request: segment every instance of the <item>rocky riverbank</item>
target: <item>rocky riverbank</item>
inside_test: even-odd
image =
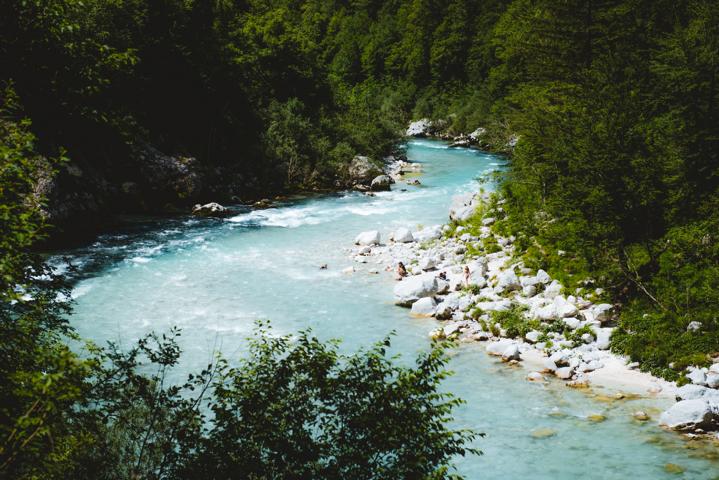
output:
[[[392,232],[360,232],[349,252],[354,262],[371,265],[369,273],[395,275],[400,262],[406,267],[407,273],[394,287],[394,303],[409,309],[412,316],[435,318],[443,323],[428,334],[434,338],[450,338],[462,342],[482,342],[487,353],[512,364],[521,363],[528,369],[527,380],[544,382],[552,375],[574,388],[607,387],[633,394],[673,397],[678,401],[657,420],[663,427],[695,435],[719,430],[719,392],[708,384],[719,371],[719,363],[706,370],[695,369],[696,384],[681,387],[639,370],[639,365],[609,351],[610,341],[617,314],[616,306],[602,301],[602,288],[582,288],[572,292],[543,270],[534,271],[525,265],[513,237],[503,237],[491,229],[496,217],[503,215],[502,201],[485,194],[455,196],[449,214],[450,223],[416,229],[400,228]],[[643,412],[636,412],[635,418],[644,421],[650,418]]]

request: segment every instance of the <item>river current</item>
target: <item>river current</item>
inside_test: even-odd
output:
[[[384,264],[355,264],[346,251],[359,231],[378,229],[384,241],[395,228],[445,223],[452,195],[478,189],[477,178],[503,167],[503,158],[474,150],[452,149],[438,141],[414,140],[408,143],[408,159],[424,164],[420,186],[393,185],[393,190],[371,197],[355,192],[291,201],[267,210],[245,211],[225,220],[189,218],[129,218],[122,230],[103,234],[93,244],[62,253],[75,265],[73,294],[76,304],[71,321],[82,336],[101,344],[111,340],[127,347],[145,333],[181,327],[183,356],[178,376],[205,367],[217,349],[230,360],[242,354],[256,319],[270,319],[276,333],[291,333],[310,327],[321,339],[340,338],[345,351],[352,351],[378,340],[394,329],[393,347],[407,361],[429,345],[428,332],[438,323],[431,319],[412,319],[407,310],[392,305],[393,276],[383,271]],[[483,344],[463,344],[453,351],[450,367],[455,373],[444,386],[468,402],[456,411],[456,423],[487,434],[474,445],[485,452],[482,456],[457,459],[458,471],[469,479],[486,478],[575,479],[655,479],[670,478],[719,479],[719,452],[703,444],[688,442],[658,428],[655,419],[668,400],[646,398],[613,400],[612,392],[575,391],[554,380],[546,384],[527,382],[524,368],[507,366],[485,354]],[[631,418],[632,411],[647,410],[654,420],[640,424]],[[591,422],[589,415],[604,414],[605,422]],[[358,271],[346,275],[340,271],[354,264]],[[367,273],[375,267],[381,274]]]

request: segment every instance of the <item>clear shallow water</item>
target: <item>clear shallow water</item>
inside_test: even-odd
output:
[[[230,358],[241,355],[256,318],[271,319],[277,333],[290,333],[310,326],[320,338],[342,338],[344,350],[357,350],[395,330],[394,348],[408,359],[428,345],[427,333],[436,322],[409,318],[408,311],[392,305],[392,275],[368,275],[368,268],[383,269],[383,265],[353,263],[346,253],[358,231],[380,229],[384,240],[397,227],[445,223],[452,194],[476,189],[476,177],[502,166],[500,157],[464,149],[448,149],[442,142],[411,141],[408,148],[409,159],[425,164],[421,187],[394,185],[394,190],[369,197],[354,193],[302,200],[267,210],[241,213],[227,220],[169,219],[136,219],[122,232],[103,235],[92,245],[66,253],[74,266],[76,307],[72,321],[81,335],[100,343],[115,341],[128,346],[147,331],[165,331],[174,326],[182,327],[183,371],[197,370],[208,363],[217,348]],[[457,423],[488,434],[476,444],[486,455],[458,460],[459,470],[469,478],[598,479],[719,478],[717,452],[679,440],[677,436],[660,431],[652,421],[640,426],[631,419],[631,412],[642,408],[657,416],[663,401],[645,399],[601,402],[588,393],[570,390],[557,381],[544,386],[526,382],[524,369],[508,367],[485,355],[482,344],[463,345],[454,351],[451,367],[456,373],[445,386],[468,402],[457,413]],[[665,464],[674,462],[686,470],[682,476],[665,472]],[[533,438],[530,432],[548,428],[556,433],[549,438]],[[605,423],[591,423],[586,417],[597,412],[607,416]],[[342,269],[353,264],[359,271],[351,275],[340,274]],[[328,270],[318,269],[326,262]]]

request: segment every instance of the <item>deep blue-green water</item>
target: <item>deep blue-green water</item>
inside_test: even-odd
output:
[[[394,185],[394,190],[371,197],[355,193],[300,200],[267,210],[242,213],[225,220],[181,218],[169,219],[135,219],[121,232],[106,234],[88,247],[66,252],[78,270],[74,292],[76,306],[72,322],[82,336],[100,343],[113,340],[127,347],[147,331],[167,331],[172,325],[182,328],[183,361],[180,374],[206,366],[217,349],[230,359],[241,354],[256,319],[270,319],[277,333],[289,333],[310,327],[322,338],[342,338],[344,349],[355,350],[397,330],[393,346],[409,361],[416,352],[428,347],[427,335],[435,321],[409,318],[408,311],[392,305],[392,274],[369,275],[366,270],[384,265],[361,265],[355,274],[341,274],[341,270],[353,264],[346,251],[359,231],[378,229],[386,240],[388,233],[400,226],[412,227],[445,223],[452,194],[477,189],[476,178],[503,165],[502,158],[472,150],[449,149],[441,142],[419,140],[408,143],[408,158],[424,164],[421,187]],[[445,386],[468,402],[457,411],[457,423],[488,434],[476,444],[486,454],[458,460],[459,471],[468,478],[601,479],[719,478],[718,451],[688,443],[658,429],[654,421],[640,425],[631,419],[631,412],[643,408],[656,416],[666,401],[642,399],[600,403],[588,393],[567,389],[560,381],[543,385],[526,382],[524,369],[508,367],[487,356],[481,344],[460,345],[453,353],[451,367],[456,373]],[[531,431],[549,428],[555,433],[549,438],[533,438]],[[603,413],[608,419],[600,424],[587,421],[587,414]],[[683,467],[683,475],[665,472],[667,462]]]

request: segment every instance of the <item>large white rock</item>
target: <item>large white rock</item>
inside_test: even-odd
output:
[[[402,281],[398,282],[394,288],[395,304],[403,306],[411,306],[413,302],[419,300],[420,298],[432,296],[438,293],[438,284],[434,274],[422,274],[414,276],[405,277]]]
[[[596,328],[594,329],[596,336],[596,347],[600,350],[608,350],[610,346],[610,342],[613,330],[612,328]]]
[[[401,243],[409,243],[414,241],[414,237],[409,229],[403,227],[399,227],[392,235],[391,238],[394,242]]]
[[[441,225],[435,225],[433,226],[426,227],[413,233],[413,236],[416,241],[423,242],[431,240],[440,239],[442,235]]]
[[[431,128],[432,124],[430,120],[425,118],[420,120],[411,122],[408,127],[405,134],[410,137],[423,137],[427,135],[430,128]]]
[[[544,296],[549,299],[553,299],[561,293],[561,284],[555,280],[547,286],[544,292]]]
[[[706,374],[706,385],[709,387],[714,389],[719,388],[719,373],[714,372],[710,372]]]
[[[541,335],[542,334],[538,331],[534,330],[529,332],[525,335],[525,339],[530,343],[536,343]]]
[[[703,386],[691,384],[687,384],[677,389],[675,395],[677,400],[688,400],[701,399],[708,400],[715,403],[719,403],[719,391]]]
[[[192,214],[196,216],[211,217],[222,217],[228,215],[229,212],[227,208],[215,202],[213,202],[203,205],[199,204],[195,205],[192,210]]]
[[[475,194],[468,193],[454,196],[450,205],[449,218],[456,221],[464,221],[470,218],[473,214],[477,206],[477,202]]]
[[[497,282],[497,288],[501,291],[510,291],[520,289],[521,285],[517,276],[513,269],[509,269],[502,272],[498,275]]]
[[[604,303],[604,304],[595,305],[592,309],[594,315],[594,319],[602,323],[608,321],[611,317],[610,313],[613,307],[612,305]]]
[[[554,299],[554,304],[556,309],[557,315],[560,318],[572,317],[578,313],[578,310],[576,306],[569,302],[561,295],[557,295]]]
[[[551,282],[551,278],[548,274],[547,272],[542,269],[537,270],[536,278],[538,283],[547,284]]]
[[[706,379],[707,381],[706,375],[701,368],[695,368],[690,371],[686,376],[693,384],[700,385],[706,385]]]
[[[436,264],[435,260],[431,257],[429,256],[425,256],[419,259],[418,266],[419,266],[421,270],[430,270],[434,268],[435,268]]]
[[[502,353],[502,361],[509,361],[514,360],[518,361],[521,360],[520,353],[518,345],[515,343],[508,346]]]
[[[711,403],[703,399],[695,399],[693,400],[683,400],[675,404],[660,415],[660,425],[676,430],[685,431],[692,431],[700,428],[704,430],[711,430],[716,427],[716,423],[719,418],[719,406]]]
[[[544,321],[548,321],[553,320],[557,318],[557,312],[555,304],[551,302],[551,304],[541,307],[535,309],[533,314],[535,318]]]
[[[375,231],[367,231],[359,233],[357,236],[354,243],[357,245],[376,245],[380,244],[380,235],[379,231],[373,230]]]
[[[496,356],[502,356],[504,353],[510,346],[515,345],[515,341],[508,339],[503,339],[498,341],[487,343],[486,350],[488,354]]]
[[[372,191],[388,191],[391,189],[391,185],[393,181],[391,177],[387,175],[377,175],[371,182],[370,187]]]
[[[411,309],[411,313],[416,316],[431,317],[435,312],[436,307],[436,303],[433,297],[423,297],[413,303]]]

